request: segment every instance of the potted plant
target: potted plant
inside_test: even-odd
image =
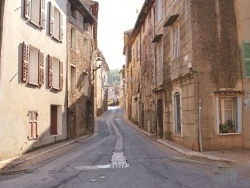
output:
[[[219,126],[220,133],[233,133],[234,132],[233,127],[234,127],[233,122],[231,119],[228,119],[224,124],[220,123]]]

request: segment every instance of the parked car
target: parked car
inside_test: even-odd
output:
[[[115,101],[113,99],[109,99],[108,102],[108,106],[115,106]]]

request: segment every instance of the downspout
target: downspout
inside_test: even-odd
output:
[[[68,90],[69,92],[68,87],[68,71],[69,67],[68,67],[69,65],[68,52],[69,54],[68,49],[68,42],[66,44],[67,53],[66,51],[66,92],[65,90],[66,94],[66,104],[67,114],[66,118],[67,122],[67,139],[70,139],[71,131],[71,130],[68,123],[69,122],[68,119],[69,104],[68,103]],[[68,35],[66,33],[66,41],[68,41]],[[66,19],[66,25],[68,25],[68,19]],[[67,18],[67,14],[66,12],[66,16]]]
[[[156,86],[156,46],[154,42],[153,45],[153,51],[154,55],[153,53],[154,61],[153,59],[154,63],[153,73],[154,77],[154,89]],[[155,116],[154,121],[155,119],[155,135],[157,135],[157,101],[155,96],[157,95],[154,92],[154,98]],[[152,7],[153,11],[153,36],[155,36],[155,7],[153,6],[152,5],[153,9]]]

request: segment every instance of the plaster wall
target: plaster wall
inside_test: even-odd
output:
[[[3,24],[3,36],[1,56],[1,73],[0,106],[1,106],[0,111],[1,128],[0,135],[0,159],[4,159],[12,157],[38,146],[48,144],[68,138],[67,137],[67,120],[66,97],[66,36],[64,33],[62,42],[55,41],[49,34],[48,25],[49,15],[49,1],[45,0],[46,8],[46,28],[41,30],[25,19],[23,15],[24,7],[23,1],[17,0],[5,1],[5,10]],[[45,83],[40,87],[32,86],[21,81],[22,71],[22,45],[23,41],[41,50],[44,54],[44,65]],[[57,58],[63,62],[63,89],[60,91],[54,90],[48,87],[48,55],[50,55]],[[60,118],[59,118],[61,126],[58,135],[50,135],[50,105],[58,105],[61,110]],[[27,137],[30,131],[30,128],[27,115],[29,110],[36,110],[38,113],[38,139],[34,140],[28,140]],[[62,11],[63,17],[63,25],[66,26],[66,1],[64,0],[55,0],[57,1],[52,1],[58,10]],[[62,30],[66,34],[66,27]]]
[[[238,34],[238,45],[240,49],[239,52],[239,59],[243,66],[242,71],[244,68],[244,63],[242,57],[242,42],[245,41],[250,41],[249,28],[250,30],[250,14],[248,8],[250,5],[250,1],[246,0],[235,0],[235,5],[237,22]],[[250,79],[243,76],[243,80],[242,81],[244,94],[243,99],[243,112],[242,116],[243,116],[242,122],[244,127],[243,126],[244,143],[244,147],[250,149],[250,123],[249,125],[250,119]]]

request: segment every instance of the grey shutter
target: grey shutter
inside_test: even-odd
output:
[[[59,80],[59,87],[61,91],[63,87],[63,64],[60,60],[59,65],[59,77],[60,75]]]
[[[24,17],[28,19],[30,19],[31,7],[31,0],[24,0]]]
[[[243,51],[242,49],[243,53],[244,68],[245,76],[246,78],[250,78],[250,41],[244,41],[243,44]]]
[[[52,68],[53,58],[50,56],[48,56],[48,86],[51,87],[53,86],[53,72]]]
[[[45,27],[45,19],[46,21],[45,16],[45,0],[41,0],[40,3],[40,27],[43,28]]]
[[[50,7],[49,5],[50,9],[50,13],[49,18],[50,16],[49,25],[49,30],[51,35],[55,34],[54,33],[54,6],[50,1]]]
[[[60,14],[60,29],[59,40],[62,41],[63,39],[63,15],[61,11]]]

